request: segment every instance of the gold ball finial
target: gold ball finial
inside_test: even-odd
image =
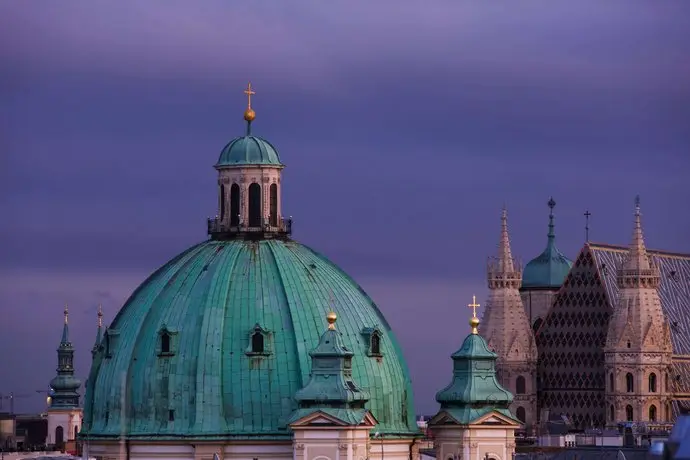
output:
[[[256,115],[255,111],[253,109],[249,108],[244,112],[244,120],[248,122],[252,122],[255,119]]]
[[[335,328],[335,323],[337,319],[337,316],[335,312],[332,311],[327,314],[327,320],[329,324],[328,329],[330,330],[334,330]]]
[[[480,323],[480,322],[479,318],[475,317],[473,317],[469,320],[469,324],[472,329],[472,333],[474,334],[478,334],[478,326]]]

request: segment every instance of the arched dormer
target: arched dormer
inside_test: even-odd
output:
[[[271,354],[271,349],[270,336],[270,332],[257,323],[250,331],[248,339],[248,345],[245,351],[246,355],[255,357],[268,356]]]
[[[362,334],[365,340],[365,344],[367,348],[367,356],[378,358],[383,357],[382,346],[382,335],[381,331],[377,328],[365,328],[362,330]]]
[[[232,140],[223,149],[215,166],[218,172],[219,206],[216,217],[208,219],[208,233],[214,239],[227,239],[242,238],[257,239],[281,237],[288,237],[291,233],[291,219],[282,218],[281,201],[281,176],[284,166],[275,147],[265,139],[252,135],[251,128],[256,115],[251,106],[251,97],[254,93],[250,84],[245,92],[248,97],[248,106],[244,116],[247,125],[246,135]]]
[[[158,332],[157,348],[156,349],[158,357],[170,357],[175,355],[176,344],[175,337],[177,334],[177,332],[170,329],[164,324],[163,324]]]

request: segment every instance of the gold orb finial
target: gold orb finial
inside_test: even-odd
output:
[[[247,96],[248,100],[247,108],[244,113],[244,118],[246,122],[251,122],[255,119],[256,115],[255,111],[251,108],[251,99],[252,95],[256,94],[252,89],[251,82],[248,82],[248,85],[244,92]]]
[[[329,324],[328,329],[331,330],[335,330],[335,323],[337,319],[337,316],[335,312],[332,311],[327,314],[327,320]]]
[[[481,306],[476,301],[476,297],[477,296],[473,295],[473,300],[471,304],[468,304],[468,308],[472,308],[472,317],[469,322],[469,323],[472,328],[472,334],[478,334],[478,326],[480,322],[479,318],[477,316],[476,312],[476,308]]]

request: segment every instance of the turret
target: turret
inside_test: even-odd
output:
[[[53,391],[51,398],[51,408],[70,408],[79,406],[79,397],[78,390],[81,385],[81,381],[74,377],[74,349],[69,337],[68,306],[64,307],[64,321],[62,335],[60,343],[57,349],[58,360],[57,375],[51,380],[50,385]]]
[[[218,173],[218,214],[213,218],[209,218],[207,223],[209,236],[214,239],[224,239],[243,238],[247,239],[284,238],[291,234],[291,218],[283,218],[281,202],[281,174],[284,167],[274,146],[266,140],[252,134],[252,124],[257,116],[252,106],[252,96],[256,94],[250,82],[245,92],[248,101],[244,116],[246,124],[246,134],[231,141],[224,147],[215,166]]]
[[[669,326],[662,308],[658,290],[660,279],[659,271],[647,253],[642,230],[639,197],[635,203],[633,235],[628,253],[617,273],[618,296],[609,322],[605,348],[605,368],[607,377],[606,396],[609,424],[622,420],[647,421],[671,420],[668,376],[673,351]]]
[[[536,381],[537,349],[533,333],[520,294],[521,273],[518,262],[512,257],[507,221],[507,212],[504,208],[501,217],[501,231],[497,256],[489,258],[487,276],[489,295],[484,312],[484,335],[488,340],[489,347],[497,354],[496,370],[497,377],[501,385],[509,389],[515,396],[511,409],[522,422],[529,428],[536,422]]]

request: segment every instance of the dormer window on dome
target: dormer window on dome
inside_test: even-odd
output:
[[[365,343],[367,347],[367,356],[378,358],[383,357],[382,348],[382,335],[381,331],[377,328],[363,328],[362,333],[365,339]]]
[[[257,323],[250,332],[249,337],[249,343],[245,353],[249,356],[253,356],[257,357],[262,356],[268,356],[271,354],[270,341],[270,335],[269,331],[265,329]]]
[[[283,218],[281,203],[281,172],[284,167],[274,146],[266,140],[251,134],[251,125],[256,116],[251,104],[251,96],[255,94],[250,83],[245,93],[248,98],[248,105],[244,115],[247,126],[246,135],[233,140],[224,147],[215,166],[218,172],[219,200],[218,204],[219,208],[216,217],[207,219],[207,230],[212,239],[223,240],[239,238],[247,239],[286,238],[292,233],[292,218]]]
[[[158,332],[157,350],[157,356],[162,357],[170,357],[175,355],[175,341],[174,339],[178,332],[171,330],[164,324]]]

